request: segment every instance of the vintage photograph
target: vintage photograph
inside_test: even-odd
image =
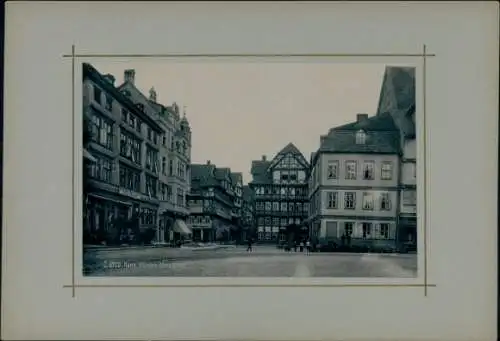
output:
[[[415,100],[415,67],[377,63],[237,62],[208,62],[142,61],[124,62],[102,61],[82,64],[83,173],[83,275],[88,276],[271,277],[371,277],[412,278],[417,276],[417,174]]]

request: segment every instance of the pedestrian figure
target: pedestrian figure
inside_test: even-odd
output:
[[[251,252],[252,250],[252,240],[250,239],[248,239],[248,243],[247,252]]]
[[[301,254],[304,250],[304,243],[305,242],[301,241],[299,246]]]
[[[308,255],[311,251],[311,244],[309,240],[307,240],[306,243],[306,251]]]
[[[296,241],[294,241],[294,252],[297,252],[298,244],[298,242]]]
[[[341,239],[341,243],[343,248],[345,245],[345,243],[346,239],[345,241],[346,237],[345,234],[342,234]]]

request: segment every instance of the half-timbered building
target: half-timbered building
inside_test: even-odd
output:
[[[282,242],[291,238],[301,238],[297,235],[291,236],[287,231],[288,226],[305,226],[304,221],[307,216],[308,208],[308,191],[306,179],[309,171],[309,163],[293,143],[289,143],[270,161],[264,155],[261,160],[252,161],[251,169],[252,179],[249,185],[255,195],[255,215],[258,240],[262,242]],[[305,228],[303,238],[308,234]]]

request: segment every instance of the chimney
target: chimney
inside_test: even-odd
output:
[[[207,165],[211,165],[211,161],[209,160],[207,160],[206,163]]]
[[[135,70],[133,69],[128,69],[124,71],[124,81],[126,82],[130,82],[132,84],[136,83],[135,82]]]
[[[266,161],[267,159],[266,155],[262,155],[262,161]]]
[[[357,114],[357,122],[360,122],[365,120],[368,119],[368,114]]]
[[[115,77],[114,76],[110,74],[106,74],[105,76],[104,74],[104,77],[107,81],[113,85],[114,85],[115,81]]]

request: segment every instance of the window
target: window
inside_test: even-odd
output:
[[[363,195],[363,210],[373,210],[374,206],[374,201],[373,194],[370,192],[364,192]]]
[[[141,129],[142,125],[141,121],[138,119],[136,119],[136,125],[135,127],[137,132],[140,133],[141,133]]]
[[[273,202],[273,210],[275,211],[279,211],[279,202]]]
[[[96,162],[92,164],[89,166],[90,170],[89,175],[93,178],[102,181],[107,182],[111,182],[112,168],[112,164],[110,159],[103,157],[97,157],[96,155]]]
[[[157,178],[154,177],[149,175],[146,175],[146,194],[153,198],[156,198],[157,196],[158,182]]]
[[[381,193],[380,202],[380,210],[387,211],[391,210],[391,204],[390,200],[389,193]]]
[[[264,218],[263,217],[259,217],[258,220],[258,225],[264,225]]]
[[[105,106],[106,110],[111,111],[112,111],[113,99],[111,96],[107,95],[106,96],[106,101]]]
[[[356,161],[346,161],[345,165],[346,171],[346,173],[345,178],[349,180],[354,180],[356,179],[357,165]]]
[[[327,178],[330,179],[338,179],[338,161],[329,161],[327,167]]]
[[[263,210],[264,208],[264,203],[260,201],[259,201],[257,202],[256,203],[256,210]]]
[[[285,196],[286,194],[286,188],[282,187],[281,186],[280,192],[282,196]]]
[[[356,133],[356,144],[365,144],[366,142],[366,133],[363,131],[361,130]]]
[[[345,222],[344,225],[344,235],[347,236],[351,236],[353,233],[353,223],[351,222]]]
[[[265,217],[265,224],[266,226],[271,225],[271,217]]]
[[[166,185],[162,183],[160,183],[160,199],[164,201],[166,200]]]
[[[347,209],[355,209],[356,201],[356,193],[354,192],[345,192],[344,197],[344,208]]]
[[[417,168],[415,163],[412,164],[413,172],[413,178],[416,179],[417,175]]]
[[[165,147],[167,144],[167,139],[166,135],[163,135],[162,138],[162,143]]]
[[[362,237],[365,238],[366,238],[371,235],[372,225],[371,223],[365,223],[367,222],[363,223],[362,224],[362,233],[363,233]]]
[[[182,178],[184,179],[185,177],[185,171],[186,167],[182,161],[181,163],[180,159],[177,164],[177,175]]]
[[[281,174],[281,181],[288,181],[289,177],[288,174]]]
[[[93,114],[91,121],[91,140],[96,143],[112,151],[113,145],[113,141],[112,124],[108,121],[97,114]]]
[[[173,160],[171,160],[173,159],[169,160],[169,169],[168,173],[169,175],[173,175]]]
[[[123,187],[132,191],[139,192],[140,190],[140,172],[137,171],[122,164],[120,164],[120,170],[119,168],[120,176],[120,187]]]
[[[327,192],[327,198],[326,205],[327,203],[327,208],[332,209],[336,209],[338,204],[338,193],[336,192]]]
[[[127,121],[128,115],[128,111],[124,108],[122,108],[121,111],[121,120],[126,123]]]
[[[363,179],[366,180],[374,180],[374,173],[375,163],[372,161],[366,161],[364,162],[363,173]]]
[[[283,212],[287,212],[288,207],[286,206],[288,206],[286,202],[282,202],[281,205],[281,211]]]
[[[416,191],[414,190],[407,190],[403,191],[403,205],[406,206],[415,206],[416,204]]]
[[[149,170],[156,174],[158,174],[158,151],[155,150],[148,146],[147,145],[146,152],[146,163],[145,167]]]
[[[379,230],[379,234],[380,235],[376,236],[382,239],[388,239],[389,237],[389,224],[387,223],[381,223],[380,226]]]
[[[281,220],[277,217],[273,217],[273,226],[279,226],[279,222]]]
[[[186,205],[185,204],[184,202],[185,200],[184,191],[180,188],[178,188],[177,191],[177,205],[182,206]]]
[[[384,162],[382,163],[381,174],[381,179],[384,180],[391,180],[392,178],[392,162]]]
[[[122,132],[120,138],[120,155],[128,159],[137,164],[141,165],[141,144],[139,140],[129,135]]]
[[[102,96],[102,90],[98,87],[95,84],[93,87],[93,95],[94,101],[100,104],[101,104]]]
[[[272,209],[271,204],[271,202],[265,202],[265,209],[266,211],[270,211]]]
[[[162,174],[165,175],[166,175],[167,170],[166,167],[166,157],[162,157]]]
[[[148,127],[147,134],[147,139],[154,144],[158,144],[158,138],[159,136],[157,132],[155,131],[150,127]]]
[[[156,221],[157,211],[152,209],[146,208],[142,208],[141,211],[141,223],[145,225],[155,225],[156,223]]]
[[[280,223],[280,225],[284,227],[284,225],[285,227],[287,223],[287,219],[285,218],[281,218]]]

